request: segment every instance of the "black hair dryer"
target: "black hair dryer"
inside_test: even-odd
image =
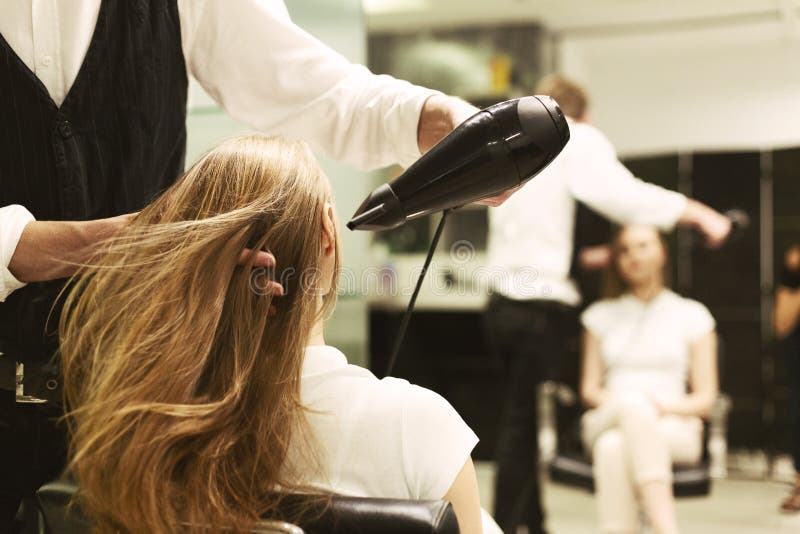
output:
[[[465,121],[396,179],[377,188],[366,198],[347,225],[350,230],[381,230],[394,228],[403,224],[409,219],[457,207],[502,193],[527,181],[544,169],[561,151],[570,137],[568,125],[563,114],[554,100],[546,96],[529,96],[496,104],[477,113]]]

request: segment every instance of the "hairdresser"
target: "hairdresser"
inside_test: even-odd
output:
[[[542,81],[536,93],[553,96],[570,123],[571,138],[558,159],[499,208],[490,212],[490,225],[488,263],[493,267],[493,290],[485,315],[487,343],[506,368],[505,404],[498,437],[495,518],[505,533],[516,533],[519,526],[525,526],[531,534],[545,532],[538,473],[536,386],[547,378],[562,349],[564,328],[581,299],[573,281],[569,277],[576,201],[581,201],[615,222],[645,224],[668,230],[677,224],[691,226],[703,234],[709,247],[720,246],[727,238],[732,225],[728,219],[705,205],[635,178],[618,160],[614,148],[602,132],[589,124],[588,99],[583,88],[562,76],[554,75]]]
[[[0,0],[0,201],[0,347],[2,367],[0,395],[0,532],[9,531],[21,497],[30,496],[41,483],[58,475],[64,463],[65,431],[53,422],[60,413],[60,378],[57,361],[51,359],[57,349],[58,311],[45,326],[49,312],[64,281],[101,240],[113,235],[129,217],[173,183],[185,168],[187,76],[192,75],[229,115],[263,132],[303,139],[330,156],[365,169],[396,163],[407,166],[476,110],[462,101],[390,77],[373,75],[363,66],[352,64],[293,24],[281,0],[75,0],[71,2],[36,0]],[[276,259],[262,252],[257,264],[271,265]],[[502,202],[508,194],[485,201],[489,206]],[[15,383],[15,373],[22,371],[22,392]]]

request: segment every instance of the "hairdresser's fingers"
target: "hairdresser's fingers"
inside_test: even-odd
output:
[[[474,204],[480,205],[484,205],[492,207],[496,207],[501,205],[517,191],[523,186],[520,185],[504,192],[498,195],[481,200]]]
[[[785,264],[786,268],[790,271],[800,271],[800,245],[794,245],[788,249],[785,255]]]
[[[704,224],[701,230],[705,238],[706,247],[712,249],[718,249],[724,245],[732,230],[732,222],[726,217],[721,215],[709,218]]]
[[[269,295],[273,297],[282,297],[285,295],[285,291],[280,283],[266,279],[266,277],[260,276],[257,278],[251,278],[251,288],[260,295],[265,296]]]
[[[285,295],[285,291],[281,284],[275,281],[269,279],[264,275],[257,272],[259,271],[252,271],[257,274],[250,277],[250,289],[256,294],[260,296],[282,297]],[[271,307],[270,313],[274,313],[274,304]]]
[[[607,245],[597,245],[599,246],[585,247],[580,250],[578,257],[579,266],[585,271],[595,271],[607,268],[611,262],[611,248]]]
[[[253,265],[255,267],[272,267],[276,265],[276,260],[272,254],[264,251],[259,251],[256,255]],[[238,261],[239,265],[244,265],[247,261],[253,249],[245,248],[240,254]]]
[[[269,281],[267,285],[270,294],[274,297],[284,297],[285,293],[283,286],[279,283],[274,281]]]

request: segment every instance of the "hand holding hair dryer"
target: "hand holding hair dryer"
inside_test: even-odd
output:
[[[569,140],[569,130],[565,117],[554,100],[546,96],[529,96],[496,104],[477,113],[464,122],[397,178],[375,189],[363,202],[347,225],[350,230],[381,230],[394,228],[413,218],[458,207],[502,193],[531,179],[552,162]]]

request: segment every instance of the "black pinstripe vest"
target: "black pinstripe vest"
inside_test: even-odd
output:
[[[180,24],[175,0],[103,0],[89,49],[75,81],[60,107],[55,104],[43,85],[0,35],[0,205],[22,204],[39,220],[92,220],[139,210],[176,179],[184,168],[187,74],[181,47]],[[48,396],[42,385],[58,371],[50,361],[57,349],[57,312],[50,319],[45,333],[45,321],[60,288],[65,281],[34,283],[12,293],[0,307],[0,341],[6,364],[13,359],[26,362],[25,394]],[[9,365],[3,365],[0,389],[13,389],[13,376],[9,376]]]

